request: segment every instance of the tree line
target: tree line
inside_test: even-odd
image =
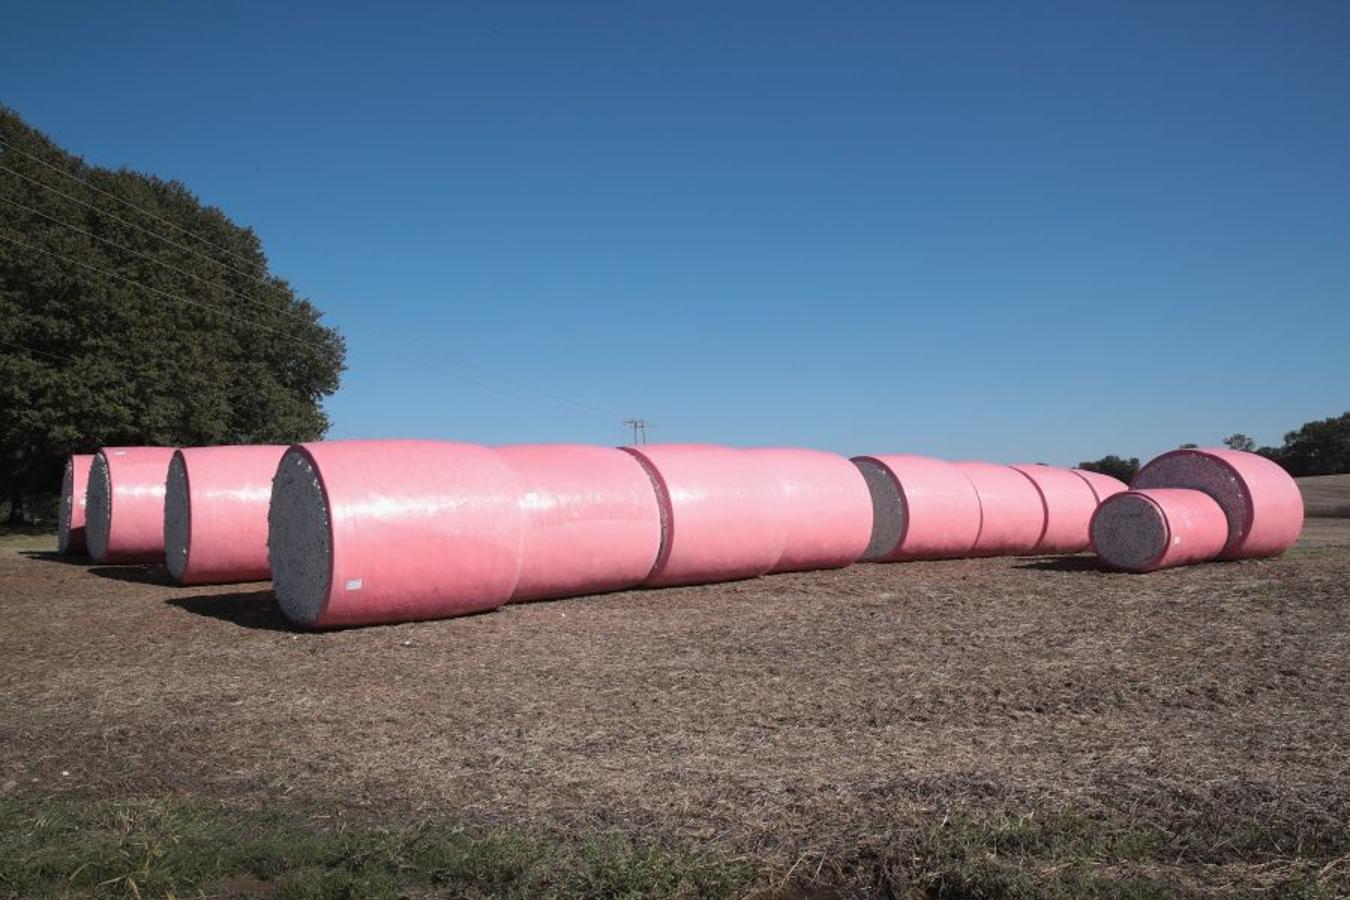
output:
[[[1308,422],[1296,430],[1285,434],[1283,443],[1280,447],[1258,446],[1253,439],[1243,433],[1234,433],[1223,440],[1223,444],[1231,449],[1257,453],[1279,464],[1296,477],[1350,473],[1350,410],[1339,416]],[[1079,468],[1111,475],[1128,483],[1140,469],[1139,458],[1108,455],[1098,459],[1079,463]],[[1193,442],[1180,445],[1182,449],[1198,447]]]
[[[108,445],[196,445],[300,441],[321,438],[330,426],[320,401],[337,390],[346,347],[338,330],[320,323],[321,311],[271,270],[257,234],[197,199],[183,184],[136,171],[90,166],[26,124],[15,112],[0,105],[0,502],[7,502],[11,521],[24,518],[25,503],[52,492],[66,455]]]

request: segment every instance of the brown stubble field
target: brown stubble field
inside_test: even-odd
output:
[[[875,565],[726,584],[534,603],[471,618],[311,634],[288,628],[263,585],[174,589],[155,568],[75,565],[18,540],[0,551],[0,786],[11,803],[185,797],[246,808],[284,809],[313,822],[441,821],[565,837],[610,832],[714,854],[753,867],[755,889],[790,884],[898,891],[901,884],[932,886],[943,853],[956,853],[955,878],[982,853],[1014,855],[1031,888],[1054,883],[1060,863],[1179,892],[1336,897],[1350,886],[1350,520],[1310,519],[1298,547],[1281,559],[1207,565],[1137,576],[1101,572],[1089,557],[979,560]],[[1056,828],[1081,836],[1052,846]]]

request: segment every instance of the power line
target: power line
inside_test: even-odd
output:
[[[106,269],[83,262],[53,251],[0,235],[0,239],[39,253],[50,256],[71,264],[80,266],[100,274],[114,278],[141,289],[159,294],[189,305],[200,308],[240,323],[252,325],[305,348],[316,351],[320,349],[317,344],[311,344],[285,332],[263,325],[256,321],[220,309],[214,306],[185,298],[179,295],[150,286]]]
[[[78,363],[76,359],[55,354],[2,339],[0,339],[0,344],[15,349],[44,356],[54,360],[68,362],[74,364]]]
[[[8,151],[16,153],[57,172],[96,192],[111,198],[140,213],[163,223],[192,238],[245,262],[253,262],[246,257],[208,240],[169,219],[136,205],[112,192],[97,186],[60,167],[18,148],[0,138],[0,144]]]
[[[82,235],[107,244],[151,262],[215,287],[231,295],[255,304],[264,309],[284,315],[307,324],[316,324],[314,320],[286,309],[272,306],[260,300],[233,290],[218,283],[154,257],[123,245],[112,240],[89,232],[73,224],[22,204],[7,197],[0,197],[1,200],[27,212],[40,216]]]
[[[656,425],[640,418],[624,419],[622,424],[631,428],[633,433],[633,445],[643,445],[647,443],[647,428],[656,429]]]
[[[218,266],[237,275],[254,281],[270,289],[281,291],[280,287],[250,273],[245,272],[184,245],[78,198],[65,193],[53,187],[6,166],[0,164],[0,170],[20,178],[27,182],[67,200],[78,204],[120,223],[149,235],[171,246]]]
[[[148,229],[1,164],[0,169],[38,187],[144,233],[171,246],[274,290],[285,292],[281,287],[249,273],[244,272]],[[16,244],[110,276],[140,287],[274,333],[296,343],[301,343],[298,339],[240,315],[233,315],[215,307],[194,302],[162,290],[145,285],[128,278],[38,247],[0,236]],[[465,374],[462,367],[454,367],[459,369],[462,380],[487,390],[520,396],[534,395],[605,416],[617,415],[614,411],[545,390],[493,383]],[[12,151],[52,169],[93,190],[110,197],[143,214],[167,224],[197,240],[245,261],[246,258],[195,234],[189,230],[100,188],[56,166],[0,140],[0,144]],[[82,230],[70,224],[35,210],[30,210],[65,226],[196,278],[193,274]],[[278,310],[308,324],[318,324],[283,310]],[[221,286],[222,290],[245,299],[253,299]],[[7,201],[20,208],[29,209],[13,201]]]
[[[0,345],[7,346],[14,349],[43,356],[55,360],[69,363],[73,365],[78,365],[80,361],[72,357],[52,353],[32,347],[0,338]],[[327,431],[351,438],[370,440],[369,436],[355,433],[334,427],[330,425]]]
[[[294,336],[270,327],[247,317],[228,312],[217,307],[188,299],[174,293],[150,286],[112,271],[80,261],[56,252],[5,236],[0,234],[0,239],[16,245],[119,280],[135,287],[162,295],[179,302],[204,309],[240,323],[254,326],[310,350],[317,352],[322,349],[316,342],[312,344]],[[546,391],[490,382],[465,373],[460,367],[448,363],[447,367],[460,369],[459,379],[492,392],[527,397],[532,394],[607,416],[617,415],[612,411]]]

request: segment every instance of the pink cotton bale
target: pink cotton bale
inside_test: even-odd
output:
[[[156,563],[164,561],[164,500],[167,471],[174,449],[161,447],[112,447],[99,450],[91,464],[86,494],[86,540],[91,557],[98,563]]]
[[[661,553],[644,585],[650,587],[723,581],[755,577],[769,572],[782,557],[787,535],[786,519],[781,509],[781,489],[771,470],[747,451],[720,446],[664,444],[622,448],[641,461],[650,478],[662,510],[663,539]]]
[[[1088,548],[1090,541],[1089,524],[1098,504],[1096,494],[1086,481],[1070,470],[1042,465],[1027,464],[1011,466],[1030,480],[1040,495],[1045,515],[1045,523],[1040,539],[1031,552],[1042,554],[1068,554],[1080,552]]]
[[[1020,472],[1008,466],[976,461],[962,461],[953,463],[973,484],[981,505],[981,529],[970,555],[977,556],[1021,555],[1033,553],[1045,530],[1046,512],[1039,492],[1029,479]]]
[[[779,509],[785,521],[786,533],[783,551],[771,572],[803,571],[843,567],[856,562],[867,548],[872,529],[872,504],[867,485],[858,469],[846,458],[836,454],[808,449],[784,448],[760,448],[746,451],[772,472],[780,490]]]
[[[86,496],[89,473],[95,456],[83,454],[69,456],[64,469],[58,523],[58,553],[72,555],[83,555],[87,552],[86,531]]]
[[[522,522],[519,479],[496,450],[476,445],[450,442],[398,440],[316,442],[291,447],[281,459],[274,481],[269,516],[268,548],[276,595],[284,615],[301,626],[323,628],[451,617],[495,609],[510,600],[521,571]]]
[[[1279,555],[1293,545],[1301,533],[1304,515],[1302,496],[1294,479],[1279,465],[1256,454],[1217,448],[1177,450],[1165,453],[1146,464],[1132,481],[1131,489],[1187,488],[1205,491],[1225,512],[1229,528],[1229,538],[1219,557],[1225,559],[1257,558]]]
[[[522,569],[511,602],[605,592],[635,587],[645,580],[651,571],[661,548],[661,510],[646,469],[632,455],[616,448],[578,445],[522,445],[499,447],[497,451],[515,473],[521,488],[519,503],[523,522]]]
[[[267,550],[268,516],[273,476],[287,447],[278,445],[248,445],[180,449],[174,454],[168,469],[163,520],[166,566],[172,579],[180,585],[258,581],[270,578]]]
[[[1103,562],[1114,568],[1140,573],[1213,559],[1221,552],[1228,539],[1228,521],[1219,504],[1203,491],[1165,488],[1122,492],[1112,495],[1097,508],[1090,525],[1092,547]]]
[[[1129,489],[1125,483],[1111,476],[1081,469],[1068,470],[1087,483],[1099,504],[1115,494],[1123,492]]]
[[[878,562],[962,557],[970,554],[980,533],[981,511],[979,498],[970,479],[952,463],[931,457],[904,454],[855,457],[852,461],[862,474],[868,486],[873,507],[873,529],[863,559]]]

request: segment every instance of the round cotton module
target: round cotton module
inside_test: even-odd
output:
[[[276,596],[284,615],[301,626],[323,628],[450,617],[494,609],[512,597],[521,569],[522,523],[519,480],[497,451],[472,444],[429,441],[337,441],[296,445],[285,452],[276,470],[269,510],[268,552]]]
[[[1278,555],[1290,547],[1298,538],[1302,528],[1304,509],[1301,493],[1292,477],[1279,465],[1259,455],[1226,449],[1183,449],[1165,453],[1146,464],[1131,483],[1132,489],[1189,488],[1204,491],[1218,503],[1227,517],[1229,532],[1228,540],[1220,555],[1221,559],[1255,558]]]
[[[156,563],[164,560],[164,502],[166,475],[174,449],[159,447],[113,447],[99,450],[91,464],[86,495],[86,541],[90,555],[98,563]]]
[[[1089,523],[1098,505],[1096,494],[1085,480],[1069,470],[1050,466],[1029,464],[1011,466],[1030,480],[1040,494],[1045,514],[1045,523],[1040,539],[1031,552],[1043,554],[1078,553],[1090,546]]]
[[[982,519],[980,532],[970,555],[981,556],[1016,555],[1033,553],[1046,527],[1046,512],[1039,492],[1029,479],[1020,472],[1008,466],[976,461],[964,461],[953,463],[973,484],[980,501]]]
[[[645,587],[724,581],[755,577],[769,572],[782,557],[787,535],[786,518],[781,507],[782,490],[772,471],[747,451],[720,446],[667,444],[626,447],[645,466],[662,508],[663,546]]]
[[[1129,489],[1125,483],[1111,476],[1077,468],[1068,470],[1087,483],[1094,495],[1098,504],[1102,503],[1109,497]]]
[[[613,591],[637,586],[647,578],[660,551],[662,531],[660,506],[645,468],[631,455],[616,448],[579,445],[516,445],[496,449],[517,476],[521,489],[519,501],[523,526],[520,576],[511,602]]]
[[[1217,502],[1201,490],[1173,489],[1132,490],[1115,494],[1101,504],[1092,518],[1090,529],[1092,547],[1103,562],[1112,567],[1133,572],[1146,572],[1213,559],[1220,553],[1228,539],[1227,518]]]
[[[230,583],[265,580],[271,576],[267,556],[268,514],[273,476],[287,447],[278,445],[253,445],[192,448],[177,451],[170,462],[166,486],[164,521],[166,568],[178,584]]]
[[[763,448],[746,451],[772,471],[780,490],[779,508],[787,526],[783,552],[771,572],[802,571],[843,567],[856,562],[867,548],[872,529],[872,503],[867,484],[857,468],[844,457],[831,453],[807,449],[783,448]]]
[[[81,556],[86,553],[86,494],[90,471],[94,455],[78,454],[69,457],[64,468],[58,522],[58,553]]]
[[[862,474],[869,489],[873,510],[873,529],[862,559],[879,562],[963,557],[970,554],[980,533],[981,517],[980,500],[969,478],[952,463],[931,457],[901,454],[856,457],[852,461]]]

